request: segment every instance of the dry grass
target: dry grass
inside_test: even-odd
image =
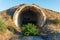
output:
[[[47,20],[48,21],[49,20],[53,20],[57,18],[60,19],[60,13],[59,12],[55,12],[51,10],[49,10],[42,8],[42,9],[46,16]],[[14,23],[13,22],[12,18],[8,17],[12,15],[9,15],[6,11],[2,11],[0,14],[0,16],[6,20],[8,26],[9,26],[17,28],[17,30],[19,29],[20,31],[19,27],[16,27]],[[46,29],[49,29],[55,32],[59,32],[60,34],[60,24],[56,24],[52,22],[48,22],[47,21],[47,25],[46,23],[43,28],[44,30],[43,31]],[[17,6],[14,7],[10,9],[9,10],[9,14],[12,10],[13,13],[13,10],[16,11],[15,9],[19,8],[17,7],[19,6],[15,7]],[[46,35],[47,34],[41,33],[42,35]],[[46,28],[44,28],[44,27],[45,27]],[[42,30],[41,29],[41,31],[42,31]],[[8,33],[8,35],[9,35],[9,34]],[[6,36],[6,35],[5,34],[5,36]]]
[[[51,30],[58,32],[60,33],[60,24],[59,23],[53,23],[53,20],[55,20],[56,18],[60,19],[60,13],[59,12],[56,12],[51,10],[48,10],[43,8],[41,9],[43,10],[47,18],[47,21],[49,20],[52,20],[52,22],[50,21],[50,22],[47,22],[47,24],[46,24],[46,28],[50,29]]]

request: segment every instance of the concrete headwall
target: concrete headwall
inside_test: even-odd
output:
[[[22,7],[18,8],[15,12],[13,16],[13,20],[16,26],[20,26],[18,23],[18,18],[21,13],[25,10],[30,9],[32,11],[36,12],[36,13],[38,16],[38,24],[37,22],[38,26],[43,26],[46,20],[46,18],[45,14],[42,10],[42,9],[35,5],[23,5]]]

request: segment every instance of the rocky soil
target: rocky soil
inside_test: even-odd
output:
[[[40,38],[38,38],[39,39],[41,40],[43,39],[43,40],[60,40],[60,24],[57,24],[52,21],[54,20],[55,18],[59,18],[60,19],[60,12],[57,12],[47,9],[41,7],[45,14],[46,16],[47,17],[46,22],[44,26],[40,28],[39,32],[40,31],[40,35],[42,38],[41,39]],[[0,17],[4,18],[8,24],[10,26],[15,28],[18,28],[16,30],[18,30],[18,33],[20,29],[19,29],[20,28],[15,26],[15,24],[13,22],[12,18],[13,18],[13,15],[17,8],[18,8],[23,5],[19,5],[11,8],[7,10],[4,10],[4,11],[0,12]],[[1,36],[1,34],[0,34],[0,40],[8,40],[10,38],[10,40],[17,40],[18,39],[20,40],[20,36],[21,36],[19,33],[18,35],[14,34],[14,36],[10,35],[11,33],[8,31],[4,34],[4,36]],[[25,38],[23,38],[22,40],[25,40]],[[10,38],[12,36],[13,38]],[[33,38],[29,40],[32,40]],[[15,39],[15,38],[17,38]],[[37,37],[36,37],[37,38]],[[27,39],[26,40],[27,40]]]

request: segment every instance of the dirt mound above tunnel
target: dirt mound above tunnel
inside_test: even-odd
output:
[[[60,33],[60,24],[59,24],[58,23],[56,24],[56,23],[53,23],[53,20],[57,18],[60,19],[60,12],[55,12],[55,11],[47,9],[38,6],[40,6],[34,5],[38,7],[38,10],[42,10],[44,13],[46,17],[46,21],[45,21],[45,24],[43,25],[43,27],[40,28],[40,32],[42,32],[42,33],[40,33],[40,35],[45,35],[46,36],[45,34],[47,34],[47,33],[45,33],[47,30],[52,30],[52,31]],[[11,8],[4,11],[0,12],[0,18],[2,16],[3,18],[6,19],[7,22],[8,24],[9,25],[11,26],[11,25],[14,26],[16,28],[16,26],[13,20],[13,16],[14,14],[17,15],[15,14],[16,13],[16,11],[19,11],[17,14],[19,13],[19,15],[20,15],[20,12],[21,12],[21,14],[22,16],[19,16],[17,18],[22,17],[19,20],[22,18],[23,21],[22,22],[25,23],[23,22],[24,21],[23,19],[24,19],[24,17],[28,19],[28,22],[29,22],[29,20],[31,17],[28,18],[24,16],[24,13],[23,12],[26,12],[24,10],[19,11],[20,9],[23,9],[22,7],[23,5],[20,5]],[[34,9],[32,8],[31,12],[32,12],[32,15],[33,15],[32,19],[35,19],[35,22],[36,22],[36,19],[40,20],[38,22],[42,22],[40,21],[41,19],[40,18],[41,18],[41,15],[42,13],[40,13],[40,16],[38,11],[34,11]],[[27,11],[28,13],[26,13],[26,16],[27,16],[27,14],[30,13]],[[29,8],[27,8],[25,9],[25,6],[24,9],[26,10],[26,9],[29,9]],[[39,15],[40,17],[38,18],[37,15]],[[10,16],[11,18],[8,17]],[[15,21],[16,19],[14,19]],[[23,4],[26,5],[26,4]],[[31,14],[28,14],[31,15]],[[34,15],[33,14],[34,13]],[[34,18],[34,17],[36,17]],[[35,19],[35,18],[37,18]],[[30,21],[32,21],[30,20]],[[21,23],[19,22],[19,23]],[[35,9],[36,10],[36,9]],[[36,16],[35,16],[36,15]],[[24,16],[24,17],[23,16]],[[44,18],[43,19],[44,19]],[[39,23],[38,24],[39,24]]]
[[[55,18],[59,18],[60,20],[60,12],[56,12],[52,10],[46,9],[38,6],[38,5],[32,4],[39,7],[38,9],[40,9],[41,8],[44,13],[46,17],[46,21],[50,21],[48,23],[48,25],[52,24],[53,25],[51,21],[48,20],[54,20]],[[22,5],[15,6],[11,8],[0,12],[0,16],[1,16],[6,19],[7,19],[8,16],[12,17],[10,18],[12,21],[8,23],[10,23],[10,25],[12,25],[11,22],[13,21],[13,16],[17,9],[21,8],[23,5],[27,5],[25,4],[20,4]],[[60,25],[58,26],[59,28],[60,26]],[[55,25],[57,25],[56,23]],[[45,24],[46,26],[46,23]],[[14,23],[14,25],[15,25],[15,24]],[[48,27],[48,26],[47,25],[47,27]],[[54,25],[54,27],[55,27],[55,26]]]

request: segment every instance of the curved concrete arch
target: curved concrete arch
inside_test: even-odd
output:
[[[39,26],[43,26],[46,20],[46,17],[43,11],[42,10],[42,9],[35,5],[25,5],[17,9],[13,16],[13,20],[16,26],[20,26],[18,23],[18,18],[21,13],[25,11],[23,10],[28,10],[29,9],[34,12],[38,15],[38,20],[37,18],[38,22],[37,25]]]

